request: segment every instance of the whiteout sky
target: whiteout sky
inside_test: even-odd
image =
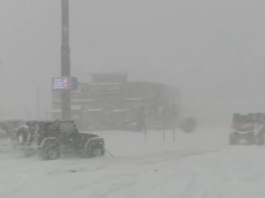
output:
[[[70,0],[71,54],[72,73],[84,80],[90,72],[130,72],[130,80],[148,80],[168,83],[180,87],[185,101],[223,101],[246,100],[262,100],[265,96],[263,91],[265,66],[265,38],[264,12],[265,1],[261,0],[199,0],[140,0]],[[29,111],[34,118],[36,114],[36,87],[41,85],[41,113],[44,118],[43,110],[50,109],[50,99],[51,77],[60,75],[61,15],[60,0],[0,0],[0,59],[3,63],[1,65],[1,105],[5,116],[26,117]]]

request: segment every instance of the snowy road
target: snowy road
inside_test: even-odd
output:
[[[48,198],[56,198],[60,197],[69,198],[156,198],[238,198],[254,198],[265,197],[265,146],[238,146],[234,147],[228,146],[226,129],[199,129],[193,134],[176,133],[176,141],[172,142],[172,133],[167,132],[165,143],[161,132],[148,132],[146,143],[143,134],[139,133],[119,132],[100,132],[99,134],[105,138],[108,150],[112,152],[117,158],[109,156],[93,159],[66,158],[55,161],[42,161],[35,157],[25,159],[13,154],[3,152],[0,156],[0,198],[7,198]]]

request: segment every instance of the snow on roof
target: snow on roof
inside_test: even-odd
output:
[[[90,112],[94,112],[101,111],[104,109],[89,109],[86,111]]]
[[[82,106],[80,105],[71,105],[71,110],[81,110]],[[54,109],[47,112],[54,113],[60,113],[61,111],[61,109]]]

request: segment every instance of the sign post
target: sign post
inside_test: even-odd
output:
[[[67,77],[71,76],[70,63],[70,56],[69,35],[69,0],[61,0],[61,31],[62,35],[61,56],[61,76],[67,76]],[[71,94],[69,89],[63,89],[61,92],[61,105],[62,119],[65,120],[70,120],[71,118]]]

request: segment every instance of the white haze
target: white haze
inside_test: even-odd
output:
[[[192,0],[188,1],[174,0],[96,0],[72,0],[70,4],[70,15],[71,55],[72,73],[84,81],[91,72],[115,72],[124,71],[129,72],[131,80],[147,80],[168,83],[180,87],[183,95],[183,100],[187,102],[228,102],[242,100],[252,101],[263,100],[265,94],[262,90],[265,80],[263,76],[265,71],[264,49],[265,43],[264,8],[265,2],[261,0],[225,0],[221,1],[205,0]],[[43,111],[50,108],[50,99],[51,77],[60,75],[61,13],[59,0],[0,0],[0,45],[1,75],[1,104],[4,116],[26,117],[29,111],[32,117],[36,117],[36,87],[41,85],[41,116],[45,117]]]

